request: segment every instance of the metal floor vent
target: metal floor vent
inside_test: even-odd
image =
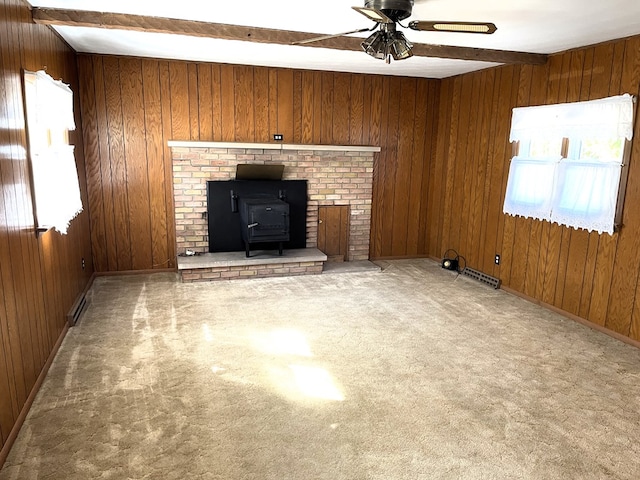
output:
[[[493,277],[479,271],[472,269],[466,266],[460,274],[470,277],[488,285],[489,285],[495,289],[498,289],[500,285],[500,279]]]

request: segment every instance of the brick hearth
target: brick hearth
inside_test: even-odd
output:
[[[263,251],[254,251],[255,257],[245,258],[244,252],[209,253],[205,254],[180,258],[178,263],[181,276],[183,282],[189,282],[282,276],[308,275],[322,273],[327,256],[315,248],[286,250],[283,256]]]

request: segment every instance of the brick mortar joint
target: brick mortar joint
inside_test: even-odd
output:
[[[219,150],[205,149],[182,149],[171,157],[175,168],[173,172],[174,186],[174,201],[182,205],[174,211],[174,220],[181,228],[177,243],[178,247],[195,248],[195,242],[184,237],[195,237],[206,238],[208,234],[207,222],[197,218],[180,218],[176,215],[195,215],[205,207],[206,195],[198,195],[194,190],[203,189],[202,184],[209,180],[231,180],[237,164],[244,162],[263,164],[274,162],[285,163],[291,172],[284,179],[309,179],[310,191],[316,185],[326,183],[333,184],[341,177],[337,169],[344,169],[347,176],[336,188],[343,192],[320,196],[324,205],[346,204],[357,210],[365,207],[365,212],[350,215],[351,220],[368,223],[368,229],[360,225],[350,226],[350,237],[358,240],[368,238],[371,220],[370,203],[372,199],[373,168],[375,155],[367,152],[354,155],[350,152],[323,152],[305,151],[302,156],[299,152],[280,155],[268,155],[249,149],[225,149]],[[307,246],[317,245],[317,225],[313,220],[317,218],[318,201],[309,199],[308,214],[313,221],[307,225]],[[175,200],[179,196],[186,196],[183,190],[190,190],[192,201],[181,201]],[[320,171],[308,171],[309,163]],[[342,197],[349,195],[358,195],[356,199]],[[307,165],[293,165],[292,162],[304,163]]]

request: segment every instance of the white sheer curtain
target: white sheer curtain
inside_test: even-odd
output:
[[[616,210],[622,165],[622,147],[619,156],[583,159],[578,153],[577,158],[541,158],[513,157],[511,161],[503,210],[507,214],[545,220],[572,227],[612,234],[615,227]],[[630,140],[633,136],[634,98],[626,94],[593,101],[531,107],[515,108],[513,112],[510,140],[525,143],[534,139],[567,138],[570,145],[581,145],[582,141],[598,139],[615,142],[620,139]],[[581,148],[573,148],[578,152]]]
[[[505,213],[543,220],[549,220],[549,213],[551,209],[556,172],[556,167],[560,159],[559,155],[557,158],[539,159],[520,157],[514,157],[511,161],[504,206]]]
[[[75,130],[75,124],[73,112],[73,93],[69,86],[58,80],[54,79],[44,71],[39,71],[35,73],[36,81],[36,116],[38,124],[44,128],[51,129],[60,129]]]
[[[83,209],[74,154],[74,147],[66,141],[66,131],[75,129],[73,110],[73,94],[70,88],[60,81],[55,80],[43,71],[25,73],[25,85],[28,128],[34,187],[37,221],[39,227],[53,227],[61,233],[66,234],[71,220]]]
[[[557,185],[550,217],[550,221],[569,226],[578,226],[593,231],[613,233],[618,190],[620,180],[621,164],[607,162],[589,163],[565,161],[558,164]]]
[[[65,145],[31,156],[34,163],[33,171],[34,175],[35,198],[39,225],[54,228],[62,234],[66,234],[71,220],[82,211],[82,206],[78,182],[75,160],[73,152],[74,147],[70,145]]]

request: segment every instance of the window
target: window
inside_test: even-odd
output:
[[[65,235],[70,222],[82,209],[79,185],[74,154],[74,147],[68,143],[68,132],[75,129],[73,113],[73,96],[69,87],[63,83],[55,80],[43,71],[25,72],[24,77],[27,125],[33,182],[36,224],[39,230],[54,228]]]
[[[568,226],[612,234],[616,226],[620,223],[627,163],[629,156],[635,110],[635,99],[628,94],[594,101],[534,107],[514,108],[513,113],[510,140],[517,143],[517,153],[511,161],[503,211],[508,214],[549,221]]]

